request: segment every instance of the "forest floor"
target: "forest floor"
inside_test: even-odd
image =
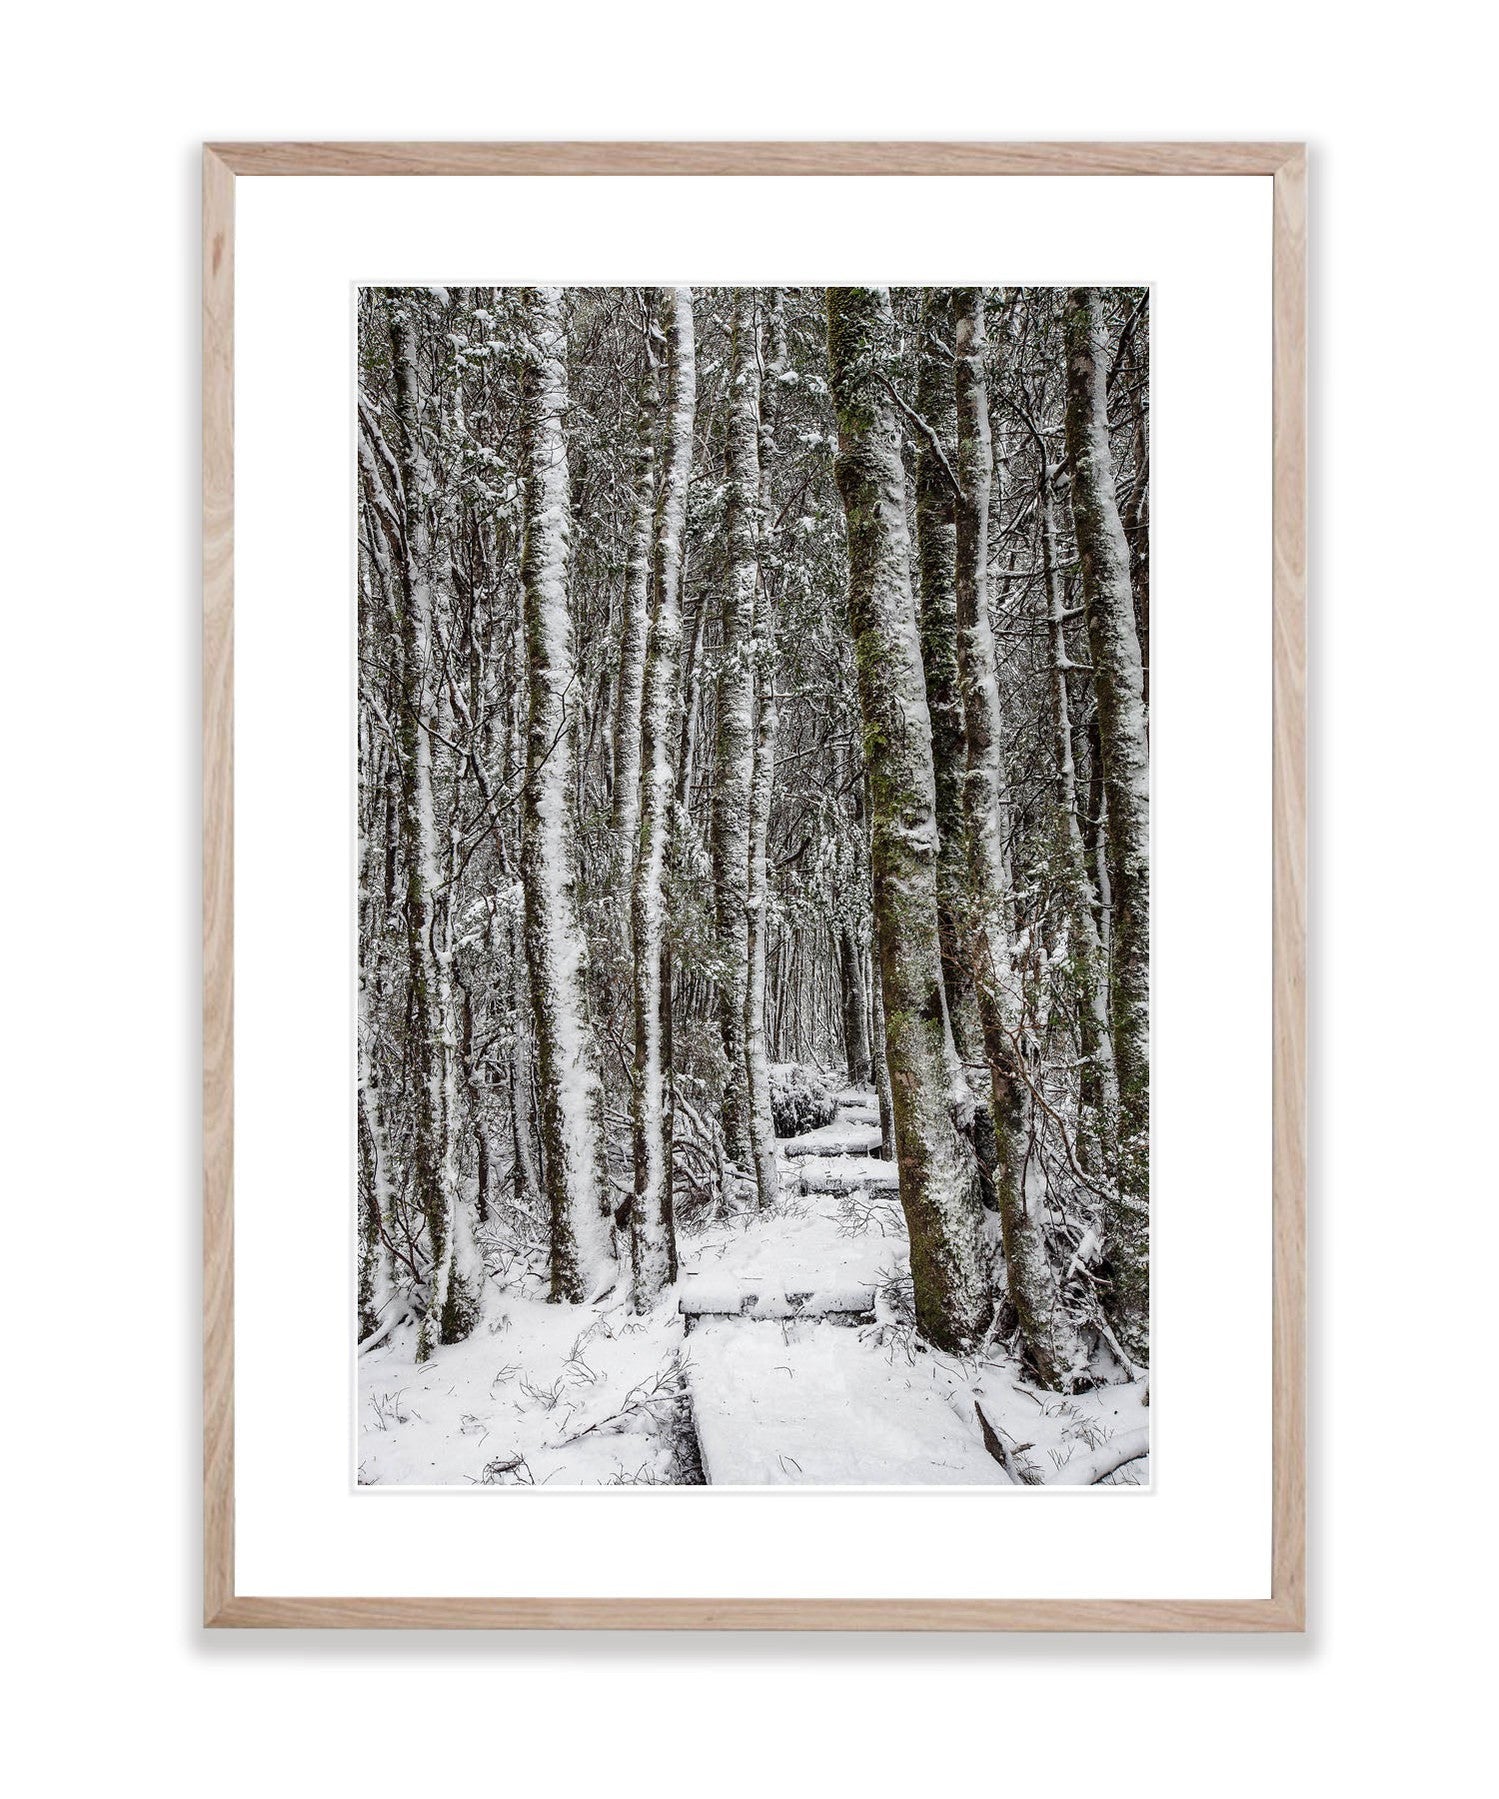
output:
[[[832,1126],[779,1144],[783,1199],[774,1211],[709,1221],[680,1237],[681,1273],[677,1287],[646,1315],[632,1314],[622,1288],[591,1305],[550,1305],[516,1263],[487,1279],[480,1323],[470,1337],[415,1365],[415,1327],[407,1324],[359,1359],[358,1481],[365,1485],[874,1484],[1092,1484],[1117,1449],[1149,1426],[1143,1381],[1066,1397],[1035,1387],[1003,1353],[970,1359],[943,1355],[921,1344],[910,1321],[908,1247],[891,1164],[880,1160],[871,1094],[847,1092]],[[1146,1455],[1103,1477],[1111,1484],[1145,1485],[1151,1463]],[[1002,1448],[1006,1465],[986,1446],[978,1406]]]

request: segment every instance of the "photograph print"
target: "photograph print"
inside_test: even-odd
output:
[[[834,1486],[1140,1487],[1150,1482],[1150,306],[1145,288],[499,287],[362,288],[357,295],[358,867],[356,1477],[361,1487]]]

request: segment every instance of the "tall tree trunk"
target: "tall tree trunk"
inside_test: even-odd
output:
[[[474,1145],[476,1174],[475,1215],[478,1224],[487,1223],[490,1214],[489,1167],[489,1149],[486,1119],[486,1093],[475,1051],[474,1014],[473,995],[463,978],[459,964],[454,962],[454,975],[461,1022],[462,1065],[468,1101],[469,1121]]]
[[[515,1195],[521,1210],[532,1218],[542,1211],[542,1176],[536,1167],[536,1112],[531,1075],[531,1035],[521,1022],[531,1014],[531,989],[525,973],[525,937],[513,911],[509,917],[509,957],[511,1013],[515,1016],[515,1033],[509,1054],[509,1122],[511,1126],[511,1150],[515,1156]]]
[[[503,958],[508,977],[506,996],[511,1022],[510,1051],[506,1058],[511,1118],[514,1193],[526,1216],[539,1219],[544,1206],[535,1121],[533,1012],[524,942],[524,885],[510,882],[508,863],[503,865],[507,876],[504,904]],[[505,710],[507,715],[505,761],[507,783],[517,787],[525,778],[529,676],[523,618],[514,633],[509,684]],[[500,911],[491,914],[490,933],[493,958],[500,960]]]
[[[950,1037],[942,983],[936,888],[937,840],[932,742],[911,580],[904,469],[887,372],[893,348],[892,307],[887,289],[834,288],[827,292],[829,367],[839,433],[836,475],[846,515],[849,562],[849,605],[872,804],[872,866],[901,1199],[908,1228],[918,1328],[936,1346],[956,1350],[972,1342],[988,1323],[989,1306],[976,1161],[950,1109]]]
[[[422,437],[416,328],[408,307],[396,304],[390,318],[397,406],[400,470],[405,512],[402,637],[403,702],[399,727],[402,771],[402,822],[407,841],[405,907],[413,1037],[412,1187],[426,1223],[431,1266],[427,1307],[419,1333],[417,1360],[426,1360],[439,1342],[458,1341],[473,1325],[474,1297],[453,1273],[458,1197],[454,1114],[456,1046],[449,941],[443,911],[432,730],[440,678],[434,631],[434,557],[428,513],[436,492]]]
[[[694,608],[691,631],[686,641],[678,686],[681,696],[681,720],[675,791],[677,806],[683,809],[689,808],[696,767],[701,710],[701,680],[705,629],[710,609],[705,593]],[[679,597],[685,588],[685,555],[684,551],[683,574],[679,582]]]
[[[872,1034],[871,1055],[873,1078],[876,1091],[881,1141],[881,1158],[888,1160],[896,1159],[893,1095],[889,1065],[882,982],[876,962],[875,977],[871,984],[872,996]]]
[[[395,894],[393,878],[383,878],[393,856],[398,784],[383,745],[377,742],[361,706],[359,716],[359,762],[361,787],[358,928],[357,1108],[358,1166],[358,1333],[361,1341],[377,1328],[377,1313],[389,1280],[389,1258],[383,1237],[390,1206],[392,1166],[385,1124],[384,1098],[375,1051],[388,984],[387,957]],[[399,650],[387,641],[391,634],[383,593],[377,600],[371,578],[361,581],[359,621],[361,657],[371,669],[388,653],[398,662]],[[378,565],[388,593],[392,578],[378,524],[371,538],[380,552]],[[380,829],[389,833],[384,854],[380,854]]]
[[[388,1279],[388,1258],[383,1239],[385,1221],[389,1212],[390,1162],[384,1123],[383,1094],[375,1064],[374,1039],[377,1026],[376,992],[377,978],[369,964],[375,951],[367,935],[373,927],[367,923],[369,889],[362,886],[360,908],[362,953],[359,975],[357,1131],[359,1155],[358,1276],[359,1339],[369,1336],[377,1328],[377,1313]],[[367,864],[367,855],[361,854],[361,871]]]
[[[674,789],[672,755],[677,723],[682,577],[688,484],[691,470],[696,381],[695,346],[691,289],[662,289],[659,299],[667,350],[666,440],[655,524],[650,617],[642,707],[641,816],[632,887],[632,942],[634,967],[635,1043],[633,1110],[634,1186],[630,1221],[634,1304],[644,1309],[676,1277],[677,1263],[673,1216],[669,1047],[670,980],[664,978],[666,877]]]
[[[967,1083],[967,1065],[986,1059],[969,945],[971,903],[969,829],[966,807],[967,733],[958,652],[957,573],[958,488],[957,479],[957,419],[952,342],[952,288],[940,287],[924,290],[918,363],[918,408],[922,424],[915,485],[922,658],[932,727],[938,837],[937,896],[945,998],[960,1081]],[[988,1100],[974,1094],[971,1134],[978,1160],[982,1198],[986,1208],[997,1210],[995,1183],[998,1148]]]
[[[1021,1036],[1023,1009],[1014,949],[1004,843],[1007,814],[1002,722],[989,608],[988,524],[993,458],[985,367],[984,298],[981,288],[954,288],[952,294],[959,487],[956,569],[959,662],[966,737],[965,811],[968,823],[973,911],[968,947],[990,1077],[997,1156],[995,1179],[1009,1295],[1028,1360],[1043,1383],[1053,1385],[1061,1368],[1056,1296],[1041,1230],[1029,1207],[1025,1184],[1027,1158]]]
[[[748,835],[747,930],[744,1046],[749,1103],[749,1129],[758,1203],[762,1209],[776,1202],[779,1190],[766,1046],[766,963],[769,926],[768,838],[774,787],[775,757],[779,724],[776,625],[769,561],[774,550],[771,475],[780,385],[786,354],[781,290],[773,288],[763,292],[767,313],[765,343],[770,381],[762,385],[758,502],[761,543],[758,590],[755,602],[753,652],[755,727]]]
[[[872,1076],[876,1092],[881,1140],[881,1158],[894,1161],[896,1155],[893,1098],[889,1063],[882,980],[880,972],[878,930],[876,925],[872,950],[873,977],[869,983],[871,998],[871,1023],[870,1032]],[[862,816],[867,819],[871,810],[869,769],[865,766],[860,789]],[[982,1199],[984,1176],[980,1167],[980,1190]],[[940,943],[940,901],[939,897],[939,947]],[[873,891],[871,878],[871,904]]]
[[[721,601],[721,647],[717,689],[717,735],[714,751],[711,866],[714,887],[720,1026],[726,1065],[722,1104],[722,1124],[726,1153],[737,1170],[748,1171],[751,1165],[745,1025],[748,958],[749,811],[754,759],[753,682],[753,636],[758,567],[760,380],[755,290],[742,287],[734,289],[726,450],[726,568]]]
[[[867,1000],[864,981],[863,952],[854,928],[843,922],[837,931],[842,1033],[849,1081],[855,1087],[867,1086],[871,1079],[871,1053],[868,1035]]]
[[[1131,589],[1128,547],[1117,507],[1106,407],[1106,334],[1097,289],[1072,289],[1066,311],[1067,387],[1066,432],[1073,473],[1071,493],[1097,705],[1107,817],[1107,844],[1112,906],[1110,1009],[1120,1111],[1117,1200],[1105,1210],[1105,1268],[1111,1305],[1126,1352],[1143,1362],[1148,1352],[1149,1288],[1149,761],[1142,664]]]
[[[872,1081],[869,1013],[864,951],[856,915],[835,920],[831,925],[838,1024],[849,1085],[862,1088]],[[866,781],[855,752],[840,741],[834,759],[840,804],[848,798],[853,815],[852,840],[861,847],[865,841],[868,811],[865,794]]]
[[[582,1302],[607,1281],[612,1265],[600,1069],[587,1011],[587,943],[578,913],[575,829],[572,799],[577,740],[574,644],[568,597],[571,502],[563,419],[568,396],[561,292],[537,287],[526,294],[528,340],[522,394],[525,525],[522,570],[530,691],[521,855],[530,986],[540,1067],[544,1172],[549,1220],[552,1300]]]
[[[642,334],[644,365],[638,403],[635,454],[634,520],[625,580],[618,695],[614,725],[614,783],[611,820],[617,881],[627,881],[633,866],[639,816],[641,710],[649,610],[655,486],[655,440],[659,417],[658,364],[653,320],[649,315],[649,299],[642,297],[646,312]]]
[[[1148,725],[1150,694],[1150,647],[1149,624],[1150,594],[1148,384],[1145,377],[1142,337],[1148,338],[1148,297],[1140,311],[1132,314],[1126,329],[1128,341],[1125,365],[1131,391],[1128,403],[1132,417],[1130,457],[1134,473],[1120,513],[1129,547],[1131,580],[1142,666],[1142,693]]]
[[[1068,953],[1077,993],[1081,1058],[1079,1160],[1086,1173],[1112,1176],[1117,1156],[1118,1096],[1109,1028],[1106,960],[1096,918],[1078,805],[1067,675],[1070,665],[1066,647],[1064,598],[1057,568],[1051,470],[1043,464],[1040,475],[1041,532],[1051,666],[1050,694],[1056,776],[1056,816],[1064,903],[1068,927]]]
[[[966,1063],[980,1058],[981,1041],[971,965],[965,953],[968,867],[968,833],[964,799],[966,755],[964,708],[958,662],[957,563],[956,412],[951,337],[951,288],[924,289],[916,403],[925,427],[918,452],[915,484],[922,657],[932,729],[938,838],[937,890],[944,977],[949,1014],[957,1050]]]
[[[1107,802],[1104,785],[1101,737],[1095,693],[1090,692],[1084,729],[1088,751],[1089,779],[1089,827],[1085,835],[1089,869],[1098,902],[1098,927],[1106,966],[1111,965],[1113,905],[1107,842]]]

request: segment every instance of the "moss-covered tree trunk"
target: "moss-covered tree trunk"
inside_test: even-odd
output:
[[[964,1062],[979,1060],[981,1047],[971,966],[965,950],[969,837],[964,807],[966,752],[964,712],[957,653],[957,561],[956,414],[951,333],[951,288],[937,287],[923,290],[918,361],[917,408],[924,425],[917,454],[915,485],[922,655],[932,727],[939,843],[937,879],[944,980],[955,1043]]]
[[[568,394],[561,290],[535,287],[525,294],[526,341],[522,385],[522,454],[524,477],[524,542],[521,567],[529,681],[526,778],[523,789],[521,860],[527,960],[541,1081],[540,1108],[550,1245],[550,1297],[555,1301],[582,1302],[606,1284],[613,1269],[598,1053],[588,1015],[587,941],[579,918],[574,817],[576,669],[568,590],[572,501],[563,424]]]
[[[631,897],[635,1040],[633,1098],[634,1188],[631,1207],[631,1244],[634,1305],[644,1309],[677,1277],[671,1165],[670,984],[666,961],[666,874],[675,790],[673,752],[678,737],[681,594],[688,484],[691,470],[696,386],[695,340],[691,289],[661,289],[656,299],[666,348],[665,440],[655,517],[650,612],[642,705],[641,806]]]
[[[722,1121],[726,1154],[736,1169],[747,1172],[751,1166],[750,1101],[745,1043],[746,994],[748,975],[749,815],[755,747],[753,709],[753,631],[758,572],[760,370],[755,290],[742,287],[733,290],[725,476],[726,565],[720,604],[721,644],[717,686],[717,733],[714,749],[711,868],[714,886],[719,1017],[725,1060]]]
[[[952,340],[951,288],[923,289],[919,340],[917,395],[919,434],[915,487],[922,657],[932,726],[938,837],[937,890],[944,987],[955,1056],[962,1069],[954,1078],[967,1082],[969,1066],[985,1063],[984,1046],[969,945],[971,904],[969,828],[966,807],[967,740],[958,652],[957,579],[957,421]],[[986,1207],[996,1208],[994,1177],[998,1152],[988,1100],[974,1094],[971,1133],[979,1164],[981,1189]]]
[[[950,1085],[949,1032],[942,984],[936,886],[937,839],[932,741],[911,577],[904,471],[889,378],[894,326],[887,289],[834,288],[827,293],[829,368],[839,432],[837,480],[846,516],[849,568],[849,610],[870,786],[874,901],[901,1200],[908,1228],[918,1328],[938,1347],[955,1350],[971,1343],[986,1327],[990,1307],[976,1161],[953,1116]]]
[[[1110,1014],[1119,1093],[1117,1197],[1106,1210],[1104,1240],[1108,1299],[1126,1352],[1142,1362],[1148,1354],[1149,1288],[1149,758],[1142,661],[1131,586],[1129,551],[1117,504],[1106,404],[1107,337],[1098,290],[1082,287],[1070,291],[1065,318],[1067,369],[1066,435],[1072,467],[1072,504],[1095,689],[1107,817],[1107,861],[1112,904]]]
[[[991,1085],[991,1110],[996,1142],[995,1186],[1005,1258],[1007,1288],[1028,1361],[1045,1384],[1054,1384],[1065,1366],[1057,1298],[1038,1217],[1026,1191],[1026,1087],[1022,1070],[1022,994],[1013,952],[1013,929],[1005,850],[1007,810],[1002,718],[989,607],[988,528],[993,462],[985,357],[987,353],[983,289],[952,289],[958,486],[956,561],[958,652],[966,745],[964,800],[970,863],[971,913],[967,943]]]

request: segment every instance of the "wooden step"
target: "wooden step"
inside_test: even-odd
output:
[[[803,1196],[819,1193],[840,1195],[857,1191],[896,1193],[899,1189],[898,1171],[893,1164],[882,1163],[863,1172],[833,1168],[826,1169],[802,1168],[799,1182]]]
[[[711,1317],[757,1320],[819,1319],[836,1323],[861,1322],[874,1316],[874,1286],[863,1283],[836,1282],[812,1288],[792,1287],[770,1278],[764,1281],[742,1276],[731,1278],[685,1275],[677,1306],[689,1330],[694,1320]]]
[[[867,1156],[878,1153],[881,1146],[879,1126],[860,1126],[851,1131],[843,1128],[837,1137],[830,1133],[841,1129],[835,1126],[826,1131],[813,1131],[783,1144],[785,1154],[792,1159],[819,1156]]]

